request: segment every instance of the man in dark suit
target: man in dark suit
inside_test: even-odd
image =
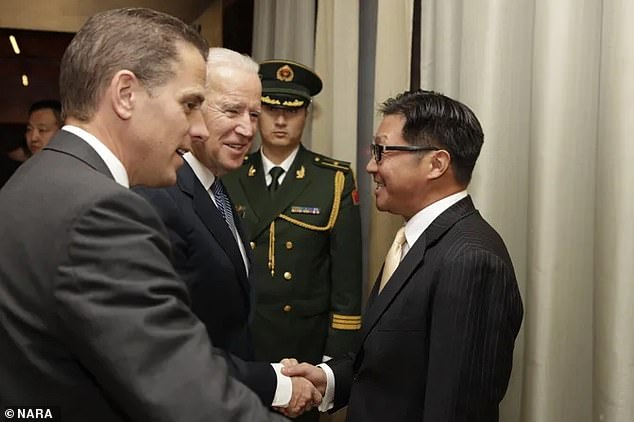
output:
[[[303,364],[283,370],[287,375],[307,375],[325,394],[321,409],[337,409],[348,404],[348,421],[498,421],[498,405],[506,391],[511,371],[514,342],[522,320],[523,308],[512,264],[502,239],[475,209],[466,189],[483,142],[482,129],[473,112],[463,104],[437,93],[419,90],[404,93],[383,103],[381,109],[383,118],[371,148],[373,155],[366,168],[376,183],[375,193],[377,209],[405,217],[405,224],[398,233],[368,301],[361,333],[362,344],[356,354],[334,359],[318,368]]]
[[[237,209],[249,231],[254,258],[254,271],[258,285],[257,306],[253,328],[257,358],[272,361],[290,357],[317,364],[327,358],[354,350],[361,321],[361,235],[358,199],[353,173],[348,163],[317,154],[304,147],[301,142],[311,98],[322,90],[322,81],[313,71],[298,63],[284,60],[271,60],[259,64],[262,83],[262,113],[259,119],[262,148],[246,158],[243,167],[223,178]]]
[[[170,262],[171,251],[164,225],[151,205],[127,188],[134,185],[163,186],[176,183],[176,170],[183,164],[180,156],[194,144],[204,143],[208,135],[200,108],[204,99],[206,44],[199,34],[176,18],[147,9],[115,9],[92,16],[75,37],[62,58],[60,78],[61,96],[67,123],[48,146],[22,166],[0,192],[0,374],[0,399],[2,406],[56,407],[58,421],[245,421],[282,419],[264,409],[255,393],[229,376],[224,359],[214,353],[204,326],[192,313],[185,283],[176,274]]]
[[[257,119],[260,113],[261,84],[258,73],[258,64],[248,57],[224,48],[211,48],[208,54],[206,100],[203,111],[209,134],[207,142],[194,144],[191,152],[184,155],[185,164],[178,170],[176,186],[158,189],[140,188],[135,190],[155,207],[167,227],[174,253],[173,265],[188,285],[194,312],[205,325],[214,346],[223,349],[227,357],[231,373],[257,393],[265,405],[283,407],[290,404],[292,393],[305,395],[304,401],[319,395],[311,383],[302,378],[291,379],[279,373],[281,365],[254,361],[250,324],[254,301],[254,290],[250,260],[250,249],[246,243],[240,220],[224,190],[220,177],[230,171],[240,167],[257,130]]]

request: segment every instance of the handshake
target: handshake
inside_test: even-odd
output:
[[[327,377],[325,371],[319,367],[306,363],[299,363],[295,358],[287,358],[279,362],[283,365],[282,374],[291,378],[292,388],[292,395],[289,403],[287,407],[276,407],[275,409],[286,416],[294,418],[315,407],[320,405],[326,390],[327,382]]]

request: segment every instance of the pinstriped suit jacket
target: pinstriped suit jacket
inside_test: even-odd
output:
[[[359,353],[328,362],[335,374],[335,410],[349,403],[348,422],[393,421],[498,421],[498,404],[506,392],[511,371],[514,342],[521,324],[523,307],[511,260],[502,239],[475,209],[470,197],[466,197],[441,214],[420,237],[407,254],[380,295],[377,295],[378,281],[371,293],[363,320]]]

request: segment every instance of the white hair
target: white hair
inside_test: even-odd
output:
[[[222,67],[227,67],[240,69],[249,72],[251,72],[257,75],[259,71],[259,65],[249,56],[229,49],[217,47],[210,48],[207,60],[207,77],[209,78],[215,68]]]

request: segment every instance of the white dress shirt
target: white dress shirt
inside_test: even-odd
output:
[[[272,183],[272,178],[269,172],[273,167],[280,167],[285,171],[278,179],[278,183],[281,185],[287,174],[299,150],[299,144],[294,151],[281,163],[278,165],[274,164],[271,160],[266,157],[261,148],[260,151],[265,177],[266,185],[268,186]]]
[[[189,152],[183,155],[183,159],[189,164],[197,178],[209,195],[215,205],[218,209],[218,204],[214,195],[210,188],[215,180],[215,175],[206,167],[192,154]],[[230,229],[239,248],[245,268],[246,274],[249,275],[249,268],[246,250],[237,230],[237,228],[234,224]]]
[[[403,245],[401,262],[411,247],[436,218],[453,205],[464,198],[469,194],[464,190],[448,196],[429,205],[421,210],[405,223],[405,233],[406,241]],[[331,368],[326,363],[322,363],[317,366],[323,369],[326,374],[327,380],[326,390],[321,404],[319,405],[318,409],[323,412],[327,411],[333,408],[334,404],[335,384],[335,377]]]
[[[64,125],[62,129],[77,136],[90,145],[105,163],[117,183],[129,189],[129,181],[126,169],[121,162],[112,152],[109,148],[93,135],[81,128],[71,125]]]
[[[282,407],[286,407],[290,402],[292,394],[292,383],[290,378],[281,373],[282,364],[272,363],[272,366],[275,372],[277,380],[277,386],[272,404],[272,406]],[[211,189],[211,186],[215,180],[215,175],[206,167],[192,154],[189,152],[183,155],[183,159],[190,165],[194,173],[217,207],[218,205]],[[248,263],[246,251],[235,226],[230,228],[239,247],[247,274],[249,274]]]

